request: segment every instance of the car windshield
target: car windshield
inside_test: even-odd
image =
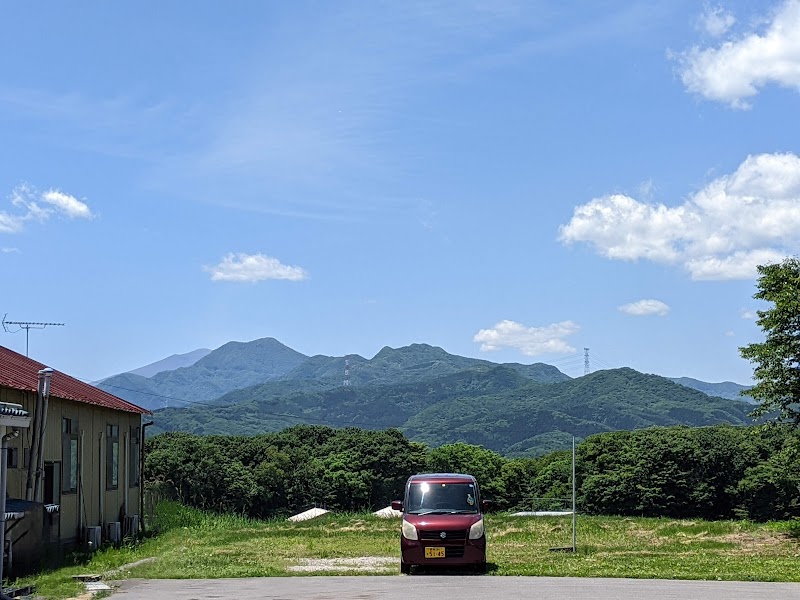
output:
[[[409,488],[406,506],[406,512],[414,514],[451,513],[474,513],[478,512],[477,500],[475,487],[474,483],[432,483],[424,482],[412,483]]]

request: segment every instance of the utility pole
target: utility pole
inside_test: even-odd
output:
[[[64,326],[64,323],[44,322],[26,322],[10,321],[6,320],[7,313],[3,318],[2,325],[5,332],[10,333],[16,333],[9,331],[7,325],[14,325],[19,327],[18,331],[22,329],[26,330],[26,357],[29,356],[29,333],[30,329],[43,329],[48,326]]]

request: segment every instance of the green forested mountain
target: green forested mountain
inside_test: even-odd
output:
[[[273,382],[233,392],[212,403],[181,409],[169,409],[155,413],[156,431],[177,430],[199,433],[252,434],[275,431],[296,423],[324,424],[338,427],[353,426],[375,429],[394,427],[401,429],[410,439],[434,446],[459,441],[481,445],[505,454],[531,455],[564,446],[573,435],[580,438],[599,432],[663,425],[707,425],[721,423],[742,424],[750,422],[747,415],[751,407],[745,403],[711,397],[656,375],[646,375],[628,368],[597,372],[581,378],[553,383],[534,382],[522,375],[515,366],[497,365],[489,368],[480,365],[471,369],[417,382],[386,385],[355,385],[328,389],[316,382],[306,380],[302,389],[293,389],[289,381]]]
[[[416,382],[443,377],[470,369],[486,370],[498,367],[497,363],[449,354],[443,349],[425,344],[416,344],[396,349],[386,347],[370,360],[357,355],[342,357],[317,356],[307,357],[270,338],[245,343],[231,342],[212,352],[189,367],[161,372],[150,378],[127,373],[104,380],[97,386],[148,409],[185,406],[193,402],[213,400],[235,390],[258,384],[284,382],[280,385],[264,388],[273,391],[264,393],[300,392],[324,388],[333,389],[342,386],[345,370],[345,360],[349,362],[352,387],[367,385],[391,385]],[[513,364],[506,365],[525,379],[546,382],[564,381],[570,378],[552,366],[539,363],[531,365]]]
[[[345,360],[349,360],[350,379],[353,386],[366,385],[391,385],[424,381],[472,369],[483,370],[495,368],[499,365],[493,362],[450,354],[440,348],[424,344],[414,344],[395,349],[386,346],[370,360],[357,355],[350,355],[343,357],[313,356],[286,375],[284,379],[294,381],[304,381],[311,380],[328,384],[337,388],[342,382],[345,369]],[[503,365],[515,370],[525,378],[541,382],[568,381],[569,377],[552,366],[541,363],[529,365],[512,363]]]
[[[127,373],[111,377],[99,383],[98,387],[150,410],[167,406],[180,406],[191,402],[211,400],[228,392],[281,377],[306,360],[306,356],[284,345],[272,338],[264,338],[245,343],[230,342],[211,352],[191,366],[158,373],[150,378]]]

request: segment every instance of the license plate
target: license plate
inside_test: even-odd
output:
[[[425,558],[445,558],[445,547],[425,547]]]

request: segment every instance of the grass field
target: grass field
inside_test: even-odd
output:
[[[571,520],[561,517],[513,517],[505,515],[488,515],[487,520],[489,575],[571,576],[779,581],[800,581],[800,539],[795,535],[796,523],[757,524],[743,521],[712,522],[668,519],[579,517],[577,533],[578,553],[550,552],[550,548],[571,544]],[[295,575],[300,574],[397,574],[399,570],[399,522],[363,514],[329,515],[302,523],[291,523],[284,520],[256,521],[233,516],[215,516],[169,503],[161,506],[159,516],[160,534],[133,545],[97,552],[89,561],[36,577],[38,593],[49,598],[68,598],[80,589],[72,580],[72,575],[103,572],[150,557],[157,559],[123,571],[117,578],[206,578]],[[319,570],[295,572],[291,568],[308,563],[308,559],[359,559],[365,557],[382,557],[386,560],[328,561]],[[360,571],[366,562],[370,571]]]

